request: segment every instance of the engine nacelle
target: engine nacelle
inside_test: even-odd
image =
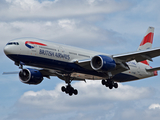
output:
[[[97,71],[109,71],[115,69],[116,65],[115,61],[110,57],[103,55],[97,55],[99,56],[94,56],[91,61],[91,65],[92,69],[96,70]]]
[[[28,69],[24,69],[19,72],[19,77],[21,81],[22,82],[26,84],[32,84],[36,85],[42,82],[43,78],[43,76],[40,71],[39,71],[35,69],[27,68]]]

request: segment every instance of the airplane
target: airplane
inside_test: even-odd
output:
[[[4,53],[5,53],[7,57],[14,61],[15,65],[19,66],[20,70],[19,75],[21,82],[32,85],[36,85],[41,83],[45,77],[50,79],[50,76],[56,76],[60,79],[65,81],[66,85],[61,87],[62,92],[70,95],[70,96],[78,94],[78,90],[71,86],[71,82],[74,81],[99,80],[101,80],[102,85],[110,88],[108,89],[118,88],[118,82],[127,82],[141,79],[158,75],[157,71],[160,70],[160,67],[153,68],[149,66],[149,62],[155,57],[160,56],[160,48],[150,48],[152,47],[154,32],[154,27],[149,27],[140,45],[137,50],[137,51],[114,55],[87,50],[70,46],[60,44],[39,39],[33,38],[21,38],[15,39],[7,43],[4,49]],[[32,66],[29,68],[23,68],[23,66]],[[2,74],[10,74],[5,72]]]

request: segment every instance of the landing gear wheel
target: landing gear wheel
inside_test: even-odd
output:
[[[111,83],[109,86],[109,89],[112,89],[113,87],[113,85]]]
[[[66,89],[63,85],[61,88],[62,92],[65,92],[66,90]]]
[[[78,93],[77,89],[74,89],[70,84],[66,86],[67,87],[63,86],[61,88],[62,92],[66,92],[65,93],[70,95],[71,96],[74,94],[75,95],[79,94]]]
[[[106,83],[106,81],[104,79],[101,81],[102,85],[105,85]]]
[[[67,90],[66,88],[65,93],[68,94],[69,92],[68,88]]]
[[[74,95],[77,95],[78,93],[77,89],[76,89],[73,91]]]
[[[109,87],[109,83],[106,82],[105,86],[108,87]]]
[[[72,96],[73,94],[72,90],[71,92],[70,90],[69,95]]]
[[[118,88],[118,83],[116,83],[111,79],[105,80],[103,78],[101,82],[103,86],[104,84],[107,88],[108,86],[110,90],[111,89],[114,87],[114,88]]]
[[[118,88],[118,83],[114,83],[114,88]]]

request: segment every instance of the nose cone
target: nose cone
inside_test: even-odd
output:
[[[10,46],[5,46],[4,51],[5,54],[7,55],[11,53],[11,51],[9,47]]]

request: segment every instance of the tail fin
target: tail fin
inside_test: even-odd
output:
[[[149,49],[152,47],[153,40],[154,32],[154,27],[149,27],[140,45],[137,50],[137,51]]]
[[[153,39],[154,33],[154,27],[149,27],[140,45],[137,50],[137,51],[144,50],[152,48]],[[147,65],[149,65],[149,61],[147,60],[140,62],[143,63]]]

